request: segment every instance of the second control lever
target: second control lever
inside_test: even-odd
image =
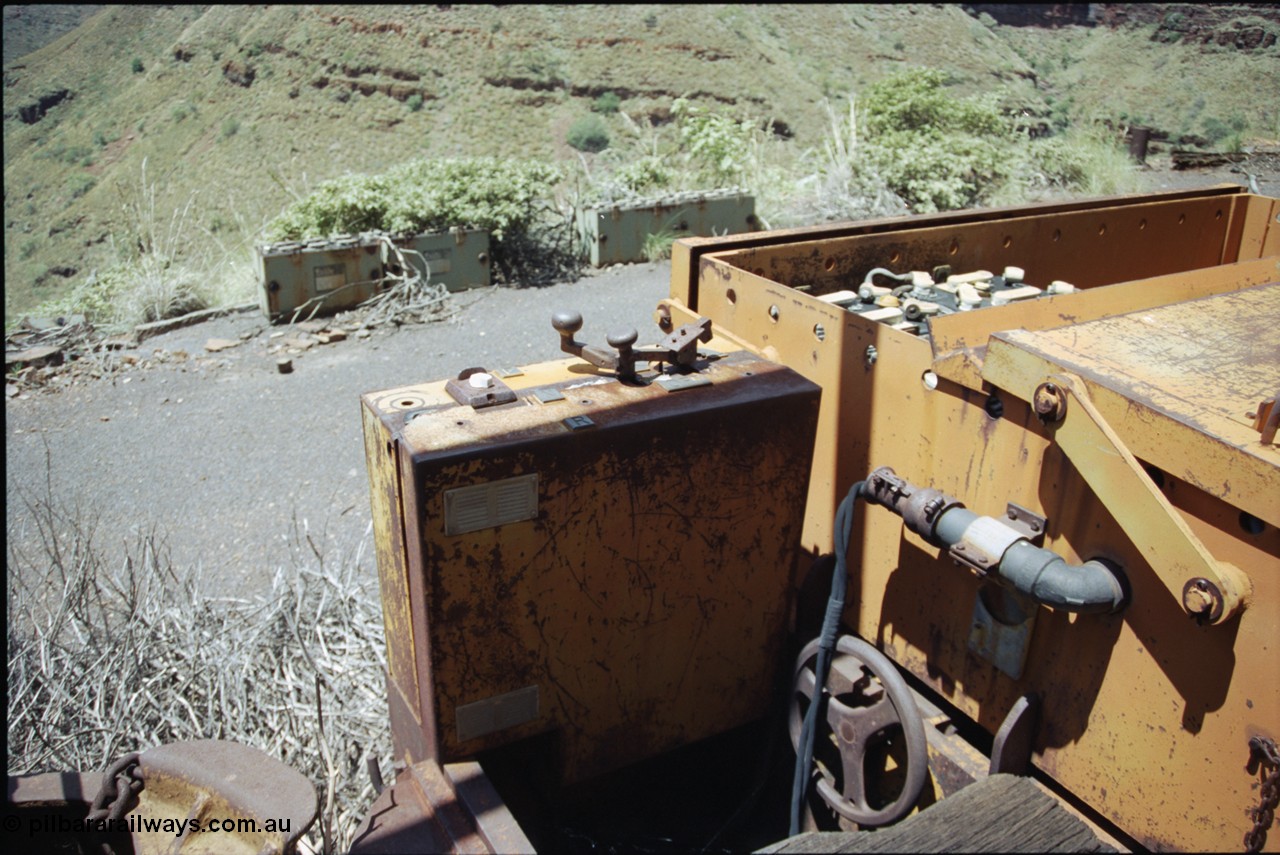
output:
[[[578,341],[574,336],[583,326],[583,316],[578,312],[555,312],[552,319],[553,326],[559,333],[561,350],[581,358],[597,367],[616,371],[620,377],[635,377],[637,361],[685,366],[692,365],[697,357],[697,342],[708,342],[712,336],[710,319],[704,318],[695,323],[685,324],[670,334],[657,346],[634,348],[639,333],[633,328],[609,334],[605,339],[614,352]]]

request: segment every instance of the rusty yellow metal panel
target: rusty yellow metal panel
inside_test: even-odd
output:
[[[702,364],[688,388],[625,381],[571,359],[528,368],[505,380],[518,395],[512,403],[477,409],[454,403],[437,383],[365,396],[400,447],[407,562],[422,592],[410,591],[417,673],[428,681],[423,717],[442,760],[466,757],[536,734],[556,732],[563,781],[578,781],[762,717],[769,708],[783,651],[817,408],[818,388],[782,366],[740,351]]]
[[[1274,525],[1280,525],[1280,448],[1262,441],[1252,422],[1258,403],[1280,390],[1280,284],[1273,283],[1147,309],[1049,331],[1012,330],[995,334],[985,378],[1027,400],[1055,370],[1079,374],[1102,412],[1138,457]]]
[[[1275,281],[1276,201],[1218,187],[1210,191],[1108,200],[947,220],[919,219],[882,227],[847,226],[778,237],[701,242],[685,251],[697,283],[672,282],[672,317],[705,316],[754,351],[794,368],[824,388],[804,539],[806,550],[829,552],[835,503],[854,481],[885,464],[910,480],[957,496],[976,513],[1001,516],[1011,501],[1047,519],[1044,545],[1073,563],[1103,558],[1122,568],[1131,590],[1128,608],[1116,615],[1074,615],[1039,606],[1020,678],[1011,677],[971,645],[976,602],[989,584],[904,527],[900,518],[880,507],[861,508],[855,515],[845,622],[991,734],[1020,697],[1035,692],[1044,706],[1033,747],[1035,764],[1085,804],[1151,849],[1238,849],[1258,800],[1257,777],[1246,772],[1250,736],[1280,737],[1280,682],[1275,679],[1276,629],[1280,624],[1280,532],[1273,517],[1280,470],[1246,412],[1277,392],[1263,381],[1277,376],[1271,327],[1278,313],[1262,284]],[[1109,511],[1030,402],[1046,371],[1066,368],[1081,377],[1101,417],[1151,471],[1165,512],[1216,561],[1247,573],[1253,589],[1248,606],[1221,625],[1197,625],[1132,532],[1123,502]],[[864,318],[818,299],[836,290],[854,288],[871,267],[927,270],[945,262],[960,271],[1018,265],[1037,281],[1065,278],[1086,291],[940,319],[938,342]],[[1229,319],[1206,306],[1180,327],[1163,307],[1207,296],[1232,305]],[[1151,353],[1162,344],[1187,358],[1158,371]]]
[[[930,327],[935,371],[940,375],[977,391],[984,389],[983,366],[988,341],[993,334],[1008,329],[1041,330],[1070,327],[1077,324],[1146,307],[1155,307],[1221,291],[1247,288],[1280,279],[1280,259],[1270,257],[1154,277],[1071,294],[1060,295],[973,312],[957,313],[934,319]]]
[[[397,755],[402,757],[409,746],[404,743],[404,734],[410,734],[411,742],[422,744],[412,736],[423,730],[419,709],[421,691],[412,654],[415,636],[411,613],[410,581],[405,548],[400,487],[399,452],[396,439],[378,418],[383,405],[366,397],[361,406],[367,470],[369,479],[375,552],[379,576],[385,633],[387,640],[387,678],[393,734],[396,744]]]

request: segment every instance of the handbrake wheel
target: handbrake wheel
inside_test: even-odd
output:
[[[846,634],[838,639],[822,696],[826,707],[824,716],[820,715],[815,744],[829,743],[833,736],[839,752],[839,771],[818,766],[817,792],[837,814],[862,826],[874,827],[893,823],[907,814],[917,801],[928,775],[928,753],[923,721],[910,689],[891,661],[866,641]],[[900,794],[888,805],[873,806],[868,795],[867,755],[870,751],[896,739],[902,739],[906,752],[904,782]],[[793,747],[798,746],[806,703],[814,703],[815,665],[820,643],[817,638],[804,647],[797,661],[791,701],[789,725]],[[861,675],[847,680],[844,675]]]

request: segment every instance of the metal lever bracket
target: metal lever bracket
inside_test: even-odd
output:
[[[685,367],[692,366],[697,357],[698,342],[709,342],[712,336],[710,319],[706,318],[682,326],[670,334],[659,345],[639,348],[634,346],[638,338],[638,332],[633,328],[608,334],[606,340],[612,351],[578,341],[575,336],[584,323],[579,312],[558,312],[553,315],[552,324],[560,336],[560,346],[562,351],[578,357],[597,367],[614,371],[621,377],[635,377],[637,362],[662,363]]]

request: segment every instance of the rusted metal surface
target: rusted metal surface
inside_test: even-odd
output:
[[[1008,329],[1044,330],[1067,327],[1105,317],[1169,304],[1225,291],[1238,290],[1275,281],[1280,272],[1275,259],[1269,257],[1188,272],[1182,272],[1065,295],[1048,297],[1030,302],[973,312],[957,313],[936,319],[930,326],[935,370],[939,375],[976,391],[984,389],[982,371],[990,335]]]
[[[449,764],[442,768],[432,760],[412,764],[399,775],[393,784],[380,794],[357,830],[351,848],[352,855],[414,855],[422,853],[533,853],[534,849],[477,763]]]
[[[1213,187],[1134,196],[1015,207],[945,212],[936,214],[886,218],[813,227],[776,230],[751,236],[733,236],[718,238],[683,238],[672,245],[672,282],[670,297],[691,309],[698,307],[701,276],[701,260],[705,254],[749,248],[765,248],[850,237],[862,237],[917,228],[946,227],[1012,219],[1030,215],[1045,217],[1095,209],[1102,205],[1162,203],[1175,203],[1183,199],[1202,200],[1206,197],[1221,197],[1229,202],[1243,195],[1238,185],[1224,184]],[[1233,257],[1255,257],[1272,253],[1240,250]]]
[[[553,315],[552,325],[560,335],[560,347],[562,351],[575,355],[596,367],[614,371],[622,378],[635,378],[638,364],[656,368],[660,365],[691,366],[698,357],[698,344],[709,342],[713,336],[710,321],[706,319],[684,325],[671,332],[669,326],[663,328],[670,333],[666,339],[656,345],[636,348],[638,333],[632,328],[610,333],[606,340],[612,351],[577,341],[575,335],[583,326],[581,313],[567,312]]]
[[[956,214],[948,221],[920,218],[739,238],[679,242],[674,255],[672,297],[662,306],[676,324],[708,316],[720,334],[804,374],[824,388],[804,536],[806,550],[828,553],[836,502],[874,464],[891,464],[906,478],[956,496],[977,513],[998,514],[1013,502],[1048,520],[1043,545],[1074,562],[1105,558],[1125,570],[1133,603],[1122,615],[1070,615],[1039,607],[1021,677],[1014,679],[968,648],[973,611],[982,583],[881,508],[866,507],[856,520],[845,622],[993,735],[1018,699],[1033,692],[1043,701],[1032,744],[1034,765],[1147,847],[1210,850],[1238,848],[1258,796],[1236,757],[1249,736],[1280,734],[1280,686],[1274,678],[1275,627],[1280,624],[1280,533],[1275,516],[1277,469],[1254,424],[1259,403],[1275,392],[1275,355],[1246,356],[1249,348],[1271,340],[1276,309],[1259,303],[1225,317],[1205,312],[1195,358],[1211,369],[1226,351],[1226,382],[1186,365],[1162,401],[1164,377],[1106,367],[1116,345],[1091,337],[1096,347],[1065,361],[1078,320],[1106,324],[1114,316],[1140,318],[1206,294],[1248,303],[1257,287],[1274,280],[1280,245],[1276,202],[1232,188],[1004,212]],[[1142,465],[1168,506],[1217,566],[1239,567],[1254,584],[1248,607],[1218,626],[1195,624],[1185,613],[1182,575],[1173,591],[1147,551],[1129,538],[1123,499],[1110,511],[1054,436],[1058,423],[1033,409],[1035,390],[1065,368],[1080,378],[1096,410]],[[858,280],[871,266],[929,270],[955,246],[956,270],[1022,265],[1033,282],[1065,278],[1082,292],[932,320],[933,342],[862,318],[816,298]],[[994,373],[991,340],[1029,354],[1030,341],[1053,341],[1055,358],[1007,377]],[[1240,381],[1269,371],[1269,381],[1245,392]],[[1066,423],[1081,409],[1067,391]],[[1144,372],[1151,358],[1134,358]]]
[[[259,750],[237,743],[211,740],[166,744],[140,753],[137,773],[143,782],[133,824],[142,830],[133,832],[135,846],[138,852],[195,853],[290,853],[318,815],[316,787],[301,774]]]
[[[1274,444],[1261,442],[1249,414],[1276,383],[1280,354],[1280,284],[1267,284],[1119,315],[1049,331],[1012,330],[994,334],[984,369],[984,379],[1020,397],[1028,397],[1052,373],[1069,372],[1080,378],[1082,390],[1137,457],[1193,483],[1274,525],[1280,525],[1280,493],[1275,482],[1280,452]]]
[[[7,784],[5,835],[11,848],[30,851],[98,854],[108,850],[118,855],[131,855],[135,850],[127,826],[110,831],[86,830],[84,824],[91,804],[102,783],[102,774],[66,771],[23,776],[8,776]]]
[[[413,661],[423,742],[442,761],[462,759],[534,734],[558,732],[562,779],[575,782],[759,718],[770,704],[774,675],[761,663],[780,663],[817,401],[817,388],[782,366],[742,353],[694,365],[707,384],[674,392],[655,382],[627,382],[575,359],[529,367],[503,378],[520,396],[515,403],[477,410],[456,406],[439,382],[364,396],[373,485],[398,484],[400,509],[389,499],[375,507],[376,524],[389,548],[401,523],[404,553],[387,562],[383,600],[403,598],[412,634],[387,633],[391,661]],[[531,518],[448,535],[447,493],[492,484],[495,510],[518,498],[513,479],[536,475],[536,506]],[[413,694],[411,681],[392,679],[405,701]],[[727,347],[713,337],[710,349]]]
[[[1096,410],[1081,378],[1065,373],[1048,375],[1056,387],[1070,392],[1072,415],[1054,429],[1054,440],[1089,484],[1095,497],[1110,510],[1172,594],[1188,602],[1188,583],[1198,577],[1204,584],[1192,584],[1191,590],[1208,596],[1191,598],[1189,608],[1201,623],[1220,623],[1243,609],[1253,590],[1248,575],[1211,555],[1168,502],[1121,437]],[[1272,480],[1280,466],[1280,453],[1271,467]]]
[[[314,786],[297,772],[257,749],[226,741],[206,740],[163,745],[124,757],[103,774],[65,772],[8,779],[8,801],[19,821],[16,827],[5,826],[6,832],[27,831],[32,851],[102,852],[104,846],[116,853],[243,853],[255,855],[290,855],[317,815],[318,803]],[[121,786],[136,779],[136,787]]]

